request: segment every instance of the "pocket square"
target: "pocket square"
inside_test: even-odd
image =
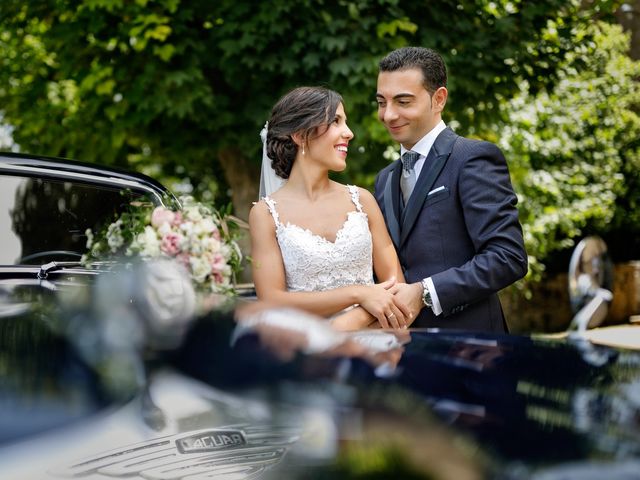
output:
[[[443,190],[445,190],[445,186],[443,185],[434,189],[429,192],[428,192],[427,196],[429,196],[433,194],[437,193]]]

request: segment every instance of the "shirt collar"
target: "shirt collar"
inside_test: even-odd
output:
[[[437,137],[446,127],[446,125],[442,119],[440,122],[414,145],[411,150],[418,153],[423,157],[427,156]],[[405,147],[401,145],[401,156],[408,151]]]

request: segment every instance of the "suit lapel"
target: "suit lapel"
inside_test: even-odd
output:
[[[400,242],[400,196],[399,179],[401,171],[401,163],[398,159],[386,179],[383,196],[385,209],[384,212],[386,219],[389,232],[396,249],[398,249]]]
[[[452,151],[455,140],[458,136],[451,129],[447,128],[438,135],[434,144],[426,158],[425,163],[406,207],[402,214],[401,231],[399,246],[401,246],[407,239],[419,214],[422,209],[428,193],[432,188],[436,180],[443,168]]]

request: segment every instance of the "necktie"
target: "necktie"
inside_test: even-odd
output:
[[[405,206],[406,206],[417,180],[415,169],[414,170],[415,164],[420,157],[419,153],[411,151],[408,151],[403,154],[402,159],[403,169],[400,181],[400,186],[403,196]]]

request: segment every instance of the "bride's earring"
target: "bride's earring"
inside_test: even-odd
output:
[[[302,154],[305,155],[305,153],[304,142],[302,145]]]

